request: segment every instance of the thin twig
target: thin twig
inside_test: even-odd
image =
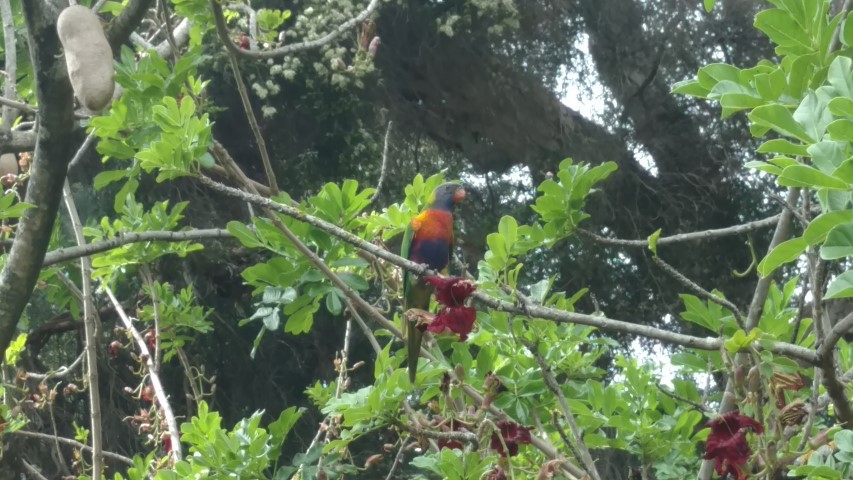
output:
[[[350,300],[348,298],[344,300],[348,310],[367,338],[376,355],[381,355],[382,349],[375,336]]]
[[[537,347],[521,338],[519,338],[536,360],[539,365],[545,383],[548,388],[557,398],[560,409],[567,422],[572,433],[573,443],[579,453],[579,457],[587,473],[592,480],[601,480],[594,461],[583,439],[583,432],[578,425],[569,407],[565,397],[551,370],[551,368],[540,353]]]
[[[27,473],[30,476],[38,480],[47,480],[47,478],[42,475],[41,472],[23,458],[19,458],[21,465]]]
[[[733,303],[706,290],[688,278],[671,265],[655,254],[652,258],[653,262],[680,283],[699,295],[699,296],[730,310],[732,312],[739,327],[743,329],[745,327],[743,321],[742,314],[737,307]]]
[[[102,285],[103,289],[112,303],[126,329],[129,331],[136,342],[141,355],[140,356],[147,365],[150,381],[166,421],[171,439],[171,452],[178,461],[182,459],[182,449],[180,441],[180,434],[177,423],[166,393],[155,367],[151,354],[146,344],[145,340],[135,327],[122,306],[108,286]]]
[[[178,242],[194,240],[215,239],[223,239],[234,238],[226,229],[201,229],[182,231],[159,231],[131,232],[123,233],[109,239],[91,243],[81,246],[61,248],[47,253],[42,265],[46,267],[67,261],[74,260],[84,256],[105,252],[128,244],[159,241],[166,242]]]
[[[704,230],[704,231],[685,233],[664,237],[660,237],[656,242],[658,246],[674,244],[693,241],[703,241],[730,236],[739,235],[771,227],[778,223],[780,214],[759,220],[725,228]],[[603,244],[627,247],[648,248],[649,244],[648,240],[634,240],[611,238],[602,236],[588,230],[581,228],[575,230],[580,234]]]
[[[388,122],[384,139],[384,143],[380,176],[377,183],[376,189],[370,200],[371,203],[376,201],[381,194],[381,191],[387,174],[389,159],[389,151],[390,139],[393,123],[390,119]]]
[[[42,433],[23,430],[16,430],[18,431],[6,432],[3,434],[14,435],[42,440],[52,442],[56,441],[56,442],[86,451],[91,452],[91,447],[72,439]],[[133,466],[133,460],[122,455],[107,451],[103,451],[102,453],[104,457],[119,461],[128,465]]]
[[[661,385],[657,383],[657,387],[660,392],[674,400],[681,402],[686,403],[690,405],[701,413],[706,414],[712,411],[710,408],[702,403],[691,400],[687,398],[681,396],[665,388]]]
[[[818,409],[819,395],[819,388],[822,382],[822,370],[817,367],[814,370],[814,377],[812,385],[811,405],[808,411],[808,417],[805,425],[802,430],[803,434],[802,438],[796,450],[799,452],[804,450],[808,442]]]
[[[4,67],[6,78],[4,89],[4,96],[9,99],[15,99],[17,95],[16,87],[17,77],[17,61],[16,40],[13,13],[11,7],[10,0],[0,0],[0,17],[2,17],[2,22],[4,38]],[[17,112],[9,105],[4,105],[2,109],[2,116],[0,120],[3,130],[9,131],[14,121]]]
[[[161,364],[161,326],[158,297],[155,288],[151,272],[147,265],[143,265],[140,270],[143,280],[147,285],[151,296],[153,313],[155,342],[154,363],[155,371],[159,373]]]
[[[357,25],[371,15],[380,5],[380,0],[371,0],[367,7],[356,16],[341,24],[330,32],[320,38],[287,45],[268,50],[245,50],[241,49],[231,41],[222,11],[222,7],[215,0],[210,3],[214,17],[217,31],[219,35],[229,52],[245,58],[262,59],[281,57],[291,53],[317,48],[330,43],[339,36]]]
[[[404,440],[401,439],[401,444],[396,454],[392,464],[385,479],[386,480],[391,480],[398,467],[402,464],[401,459],[402,461],[404,451],[407,445],[407,443],[410,437],[408,437]]]
[[[44,374],[29,372],[26,373],[27,378],[43,381],[55,378],[61,378],[66,376],[73,372],[82,362],[86,354],[85,350],[68,366],[62,366],[55,370]]]
[[[94,480],[100,480],[103,468],[102,449],[102,428],[100,398],[100,386],[98,378],[97,342],[98,336],[98,326],[95,320],[95,310],[91,280],[91,260],[85,256],[80,259],[82,290],[83,318],[85,342],[84,348],[90,407],[90,415],[92,450],[92,476]],[[83,226],[71,192],[70,184],[66,178],[63,189],[63,197],[71,222],[74,236],[78,246],[84,247],[86,243],[83,233]],[[76,154],[75,158],[82,156],[88,145],[85,141]]]
[[[269,187],[273,196],[278,195],[279,191],[276,178],[263,135],[260,130],[248,93],[240,71],[237,55],[229,48],[228,55],[236,86],[251,130],[255,138],[262,161]],[[221,8],[216,0],[211,0],[210,3],[213,8],[214,16],[218,15],[217,24],[224,21]],[[227,45],[233,45],[227,34],[227,30],[216,29],[220,34],[221,41]]]

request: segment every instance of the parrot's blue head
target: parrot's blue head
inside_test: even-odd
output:
[[[460,185],[452,183],[445,183],[436,188],[430,198],[429,204],[429,208],[444,210],[449,211],[453,211],[454,207],[464,199],[466,195],[465,189]]]

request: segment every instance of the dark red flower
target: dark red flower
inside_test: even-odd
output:
[[[472,329],[476,318],[476,310],[471,307],[459,306],[461,307],[443,307],[428,326],[427,330],[432,333],[455,333],[459,334],[459,339],[464,342]]]
[[[119,353],[123,348],[123,344],[117,340],[111,342],[108,348],[108,353],[111,359],[115,359],[118,357]]]
[[[250,48],[250,37],[242,33],[239,37],[239,48],[243,50],[249,50]]]
[[[470,294],[476,290],[476,285],[471,281],[458,277],[448,277],[444,278],[436,276],[427,276],[423,279],[435,288],[436,300],[443,305],[449,307],[461,307]]]
[[[518,454],[518,446],[521,444],[531,444],[531,438],[530,430],[513,422],[505,420],[502,420],[497,423],[500,435],[499,437],[498,432],[493,432],[490,444],[490,448],[497,451],[503,457],[507,456],[503,446],[505,443],[510,457]]]
[[[155,391],[151,385],[146,385],[141,392],[141,399],[149,403],[153,403],[155,396]]]
[[[750,417],[743,416],[737,411],[732,411],[708,422],[707,425],[711,430],[706,442],[706,453],[703,458],[709,460],[713,458],[717,474],[724,477],[729,474],[733,475],[737,480],[747,480],[747,474],[742,468],[747,462],[752,453],[745,437],[747,427],[759,434],[763,433],[763,426]]]

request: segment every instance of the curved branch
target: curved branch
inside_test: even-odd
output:
[[[124,233],[110,239],[78,246],[63,248],[48,252],[45,256],[42,266],[46,267],[85,256],[108,251],[128,244],[153,241],[176,242],[191,240],[228,238],[232,236],[226,229],[203,229],[184,231],[153,231]]]
[[[21,430],[10,432],[5,433],[7,434],[48,441],[52,442],[54,441],[86,451],[91,453],[91,447],[72,439],[36,432]],[[104,457],[112,459],[121,462],[130,466],[133,466],[133,460],[122,455],[106,451],[102,451]]]
[[[592,326],[605,330],[637,335],[658,340],[666,343],[705,350],[717,350],[723,346],[722,338],[699,337],[677,333],[641,324],[607,318],[602,316],[597,316],[565,311],[537,305],[529,306],[521,306],[495,298],[478,291],[471,295],[484,304],[496,310],[559,322]],[[216,191],[286,215],[314,226],[358,248],[400,267],[420,275],[437,273],[429,271],[426,265],[417,264],[370,243],[339,227],[316,217],[309,215],[295,207],[278,203],[266,198],[220,184],[207,177],[198,177],[201,183]],[[800,360],[812,365],[817,364],[817,356],[814,350],[783,342],[777,342],[770,348],[772,352]]]
[[[222,8],[216,0],[211,0],[210,4],[212,9],[218,34],[228,51],[244,58],[264,59],[281,57],[290,53],[317,48],[330,43],[343,33],[353,28],[373,13],[379,6],[381,0],[371,0],[367,7],[356,16],[341,24],[330,32],[318,39],[305,41],[268,50],[258,51],[240,49],[229,37],[229,33],[222,12]]]
[[[22,2],[29,40],[29,45],[36,86],[36,95],[40,108],[38,121],[39,125],[30,180],[24,201],[39,207],[26,210],[20,219],[15,241],[0,276],[0,351],[4,351],[9,345],[19,319],[29,299],[38,277],[57,214],[68,164],[75,149],[72,145],[73,111],[73,95],[56,30],[57,12],[49,2]]]

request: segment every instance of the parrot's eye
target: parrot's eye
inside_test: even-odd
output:
[[[458,188],[460,189],[457,189],[453,196],[454,203],[458,204],[459,203],[466,197],[466,191],[462,188]]]

